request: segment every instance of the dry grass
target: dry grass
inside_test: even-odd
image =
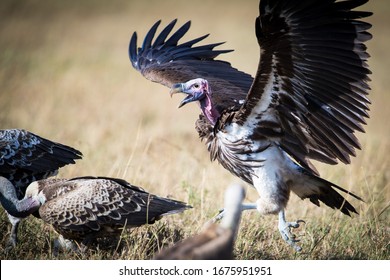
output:
[[[253,29],[254,19],[257,13],[257,0],[242,2],[198,0],[196,4],[185,1],[118,1],[108,4],[104,1],[71,2],[67,1],[17,1],[7,0],[0,3],[0,123],[2,128],[18,127],[27,129],[45,137],[76,147],[84,153],[84,159],[73,166],[62,168],[60,177],[99,175],[121,177],[158,195],[174,197],[192,204],[195,208],[181,215],[169,217],[151,226],[140,228],[123,235],[119,247],[108,242],[82,256],[71,254],[60,254],[59,259],[148,259],[158,249],[199,231],[204,223],[222,206],[223,191],[235,178],[216,163],[210,163],[207,151],[194,130],[194,122],[199,112],[197,106],[187,106],[181,110],[176,109],[179,99],[168,99],[168,89],[146,80],[132,68],[127,57],[127,45],[132,32],[137,30],[141,38],[156,20],[161,18],[165,24],[178,17],[181,24],[191,18],[193,25],[187,38],[212,33],[209,42],[226,41],[225,47],[237,50],[223,57],[237,67],[254,74],[257,64],[258,49]],[[371,115],[365,135],[359,135],[363,148],[349,166],[318,166],[324,177],[362,196],[366,203],[351,200],[361,214],[351,219],[327,208],[319,208],[293,197],[286,212],[289,219],[303,218],[308,222],[299,232],[304,250],[298,254],[284,244],[276,230],[277,217],[261,217],[256,212],[244,213],[237,242],[236,255],[238,259],[389,259],[390,253],[390,196],[389,145],[390,127],[390,106],[388,70],[390,66],[390,41],[388,37],[390,6],[384,1],[373,1],[365,7],[376,12],[372,18],[374,39],[369,45],[372,72]],[[0,210],[0,259],[51,259],[52,240],[57,234],[39,220],[30,218],[21,225],[20,244],[13,252],[6,254],[3,249],[9,228],[5,212]],[[256,192],[248,188],[248,201],[256,201]]]

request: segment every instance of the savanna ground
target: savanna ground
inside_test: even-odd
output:
[[[204,144],[199,141],[193,126],[199,112],[196,105],[177,109],[180,98],[169,98],[169,89],[146,80],[130,66],[127,54],[127,46],[132,32],[136,30],[141,40],[155,20],[162,19],[165,25],[176,17],[181,25],[192,19],[192,27],[185,39],[211,33],[206,42],[228,41],[222,48],[235,49],[235,52],[222,56],[236,67],[254,75],[258,60],[258,48],[254,33],[254,19],[257,15],[257,0],[245,1],[156,1],[71,1],[6,0],[0,2],[0,128],[24,128],[47,138],[76,147],[84,153],[84,159],[62,169],[58,176],[65,177],[96,175],[120,177],[153,193],[188,202],[195,208],[182,214],[165,218],[153,225],[142,227],[123,234],[120,244],[105,242],[83,255],[62,252],[57,259],[149,259],[159,249],[198,232],[222,205],[224,189],[236,179],[215,162],[211,163]],[[348,197],[361,213],[350,218],[326,207],[320,208],[292,196],[287,211],[288,220],[303,219],[308,223],[296,231],[304,251],[296,253],[283,242],[277,230],[277,216],[262,217],[254,211],[244,213],[234,253],[237,259],[390,259],[390,166],[389,161],[390,111],[389,80],[390,57],[389,53],[390,3],[376,0],[364,6],[375,13],[369,20],[374,26],[372,30],[374,38],[368,45],[372,57],[369,61],[372,72],[371,111],[366,133],[358,135],[363,148],[348,166],[343,165],[333,166],[317,165],[323,177],[340,185],[364,198],[365,204]],[[1,208],[0,213],[0,259],[52,259],[52,244],[57,235],[50,227],[32,217],[23,222],[20,229],[20,243],[13,252],[6,253],[4,248],[10,227],[5,214]],[[247,201],[254,201],[258,198],[255,190],[247,187]]]

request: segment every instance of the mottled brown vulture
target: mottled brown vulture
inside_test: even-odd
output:
[[[220,225],[213,223],[209,225],[200,233],[194,236],[188,238],[178,243],[173,246],[163,250],[156,255],[154,259],[187,260],[206,260],[213,259],[217,260],[224,259],[232,259],[233,255],[234,245],[240,222],[241,216],[241,207],[245,194],[244,187],[235,184],[228,188],[225,193],[225,200],[224,204],[225,214]]]
[[[4,177],[11,182],[12,186],[10,191],[16,191],[17,198],[22,199],[25,194],[27,186],[31,183],[37,180],[44,179],[57,174],[59,168],[69,164],[74,164],[76,159],[81,159],[82,153],[74,148],[58,143],[46,139],[27,131],[19,129],[6,129],[0,131],[0,177]],[[21,219],[11,216],[8,212],[8,217],[12,224],[11,234],[9,241],[10,245],[15,246],[17,242],[17,230]]]
[[[171,88],[171,94],[181,92],[187,95],[179,107],[197,100],[202,113],[196,123],[196,128],[201,139],[206,142],[212,160],[217,159],[221,165],[234,174],[255,187],[260,197],[255,204],[247,205],[242,209],[256,209],[263,214],[279,214],[279,229],[284,240],[296,249],[301,250],[290,231],[290,227],[299,227],[299,222],[286,222],[284,211],[291,191],[303,199],[307,198],[318,207],[320,202],[349,216],[351,212],[357,213],[354,207],[335,190],[347,193],[360,200],[360,198],[335,184],[321,178],[310,160],[316,160],[329,164],[350,163],[350,156],[355,156],[355,150],[361,148],[355,132],[362,132],[370,102],[367,97],[369,88],[369,70],[366,62],[369,56],[364,43],[372,37],[368,30],[372,26],[361,19],[371,16],[370,12],[353,10],[368,0],[349,0],[345,1],[325,0],[262,0],[259,6],[260,14],[255,23],[256,36],[260,47],[260,61],[255,78],[234,68],[227,62],[215,59],[227,50],[213,50],[218,44],[194,46],[205,38],[205,36],[183,43],[178,43],[190,27],[189,21],[168,38],[176,22],[171,23],[154,39],[159,22],[154,25],[147,34],[141,47],[137,48],[137,37],[135,32],[130,40],[129,53],[132,65],[147,78]]]
[[[151,194],[139,187],[133,185],[122,179],[103,177],[81,177],[69,179],[52,178],[36,181],[29,185],[24,199],[18,199],[15,192],[7,191],[13,189],[10,181],[0,177],[0,184],[1,202],[8,212],[13,215],[22,218],[34,214],[48,224],[52,225],[54,229],[66,239],[79,242],[84,245],[88,245],[94,238],[108,236],[119,236],[124,227],[136,227],[146,224],[151,224],[165,215],[179,213],[191,207],[185,203]]]

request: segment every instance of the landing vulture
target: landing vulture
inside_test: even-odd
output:
[[[70,179],[51,178],[37,181],[29,185],[24,199],[17,199],[16,193],[7,191],[12,188],[11,182],[0,177],[1,204],[13,215],[22,218],[34,213],[45,222],[53,226],[56,231],[66,239],[79,242],[84,245],[88,245],[94,238],[106,236],[119,236],[124,227],[136,227],[146,224],[151,224],[165,215],[179,213],[191,207],[182,202],[154,195],[121,179],[104,177],[81,177]]]
[[[13,188],[16,192],[17,197],[20,199],[24,197],[28,185],[34,181],[46,178],[57,174],[59,168],[69,164],[74,164],[76,159],[81,159],[82,153],[74,148],[48,140],[25,130],[17,129],[0,130],[0,177],[4,177],[11,182]],[[8,215],[12,225],[10,240],[10,245],[16,246],[17,241],[17,231],[20,220],[18,218]]]
[[[137,48],[137,34],[133,34],[129,47],[129,54],[132,65],[147,78],[171,88],[171,94],[180,92],[187,95],[179,107],[197,100],[202,113],[196,123],[196,128],[201,139],[206,142],[212,160],[218,160],[220,164],[232,173],[255,187],[261,197],[254,205],[248,205],[243,209],[256,209],[263,214],[279,214],[279,229],[285,241],[299,251],[297,241],[290,232],[290,228],[299,226],[298,222],[286,222],[284,211],[291,191],[303,199],[307,198],[318,207],[322,203],[347,215],[358,211],[335,190],[347,193],[360,200],[357,196],[336,185],[321,178],[310,160],[316,160],[329,164],[350,163],[350,156],[356,156],[355,150],[361,148],[355,132],[362,132],[370,102],[367,97],[369,88],[369,70],[366,62],[369,56],[364,43],[373,37],[368,31],[372,25],[362,21],[372,13],[353,10],[369,0],[262,0],[259,6],[260,14],[255,23],[255,32],[260,48],[260,61],[255,78],[234,68],[227,62],[215,58],[229,50],[213,50],[221,43],[194,46],[207,36],[203,36],[183,43],[178,42],[190,28],[190,22],[186,23],[169,37],[176,21],[172,22],[154,39],[160,20],[148,32],[141,47]]]

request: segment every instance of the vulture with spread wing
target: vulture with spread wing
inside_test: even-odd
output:
[[[5,129],[0,131],[0,176],[10,181],[12,189],[7,191],[15,191],[18,199],[22,199],[29,184],[37,180],[44,179],[57,174],[59,168],[69,164],[74,164],[76,159],[81,159],[82,153],[74,148],[58,143],[49,140],[41,137],[28,131],[20,129]],[[10,239],[10,245],[16,246],[17,241],[17,232],[20,219],[13,216],[8,213],[8,217],[12,224]]]
[[[350,163],[350,156],[355,156],[355,150],[361,147],[355,135],[356,131],[364,132],[363,126],[368,115],[369,105],[368,94],[369,70],[366,62],[369,56],[364,43],[372,37],[368,30],[372,25],[361,20],[372,13],[353,10],[369,0],[348,0],[344,1],[328,0],[261,0],[259,9],[260,14],[255,23],[256,34],[260,48],[260,60],[258,70],[254,78],[234,68],[228,62],[216,60],[217,56],[229,50],[213,50],[218,44],[196,46],[205,36],[183,43],[178,42],[189,29],[190,23],[185,24],[169,37],[176,21],[171,22],[154,40],[159,21],[152,27],[146,36],[142,46],[138,49],[136,32],[132,36],[129,47],[131,64],[147,78],[171,88],[171,94],[180,92],[187,95],[179,107],[197,100],[202,113],[196,123],[196,128],[201,139],[205,141],[212,160],[217,159],[221,165],[234,174],[255,187],[261,198],[254,204],[245,205],[242,209],[256,209],[263,214],[279,214],[279,230],[286,241],[296,249],[301,250],[289,228],[299,226],[298,222],[286,222],[284,212],[291,191],[303,199],[307,198],[318,207],[322,203],[349,216],[351,212],[357,213],[356,209],[335,190],[347,193],[360,200],[360,198],[335,184],[321,178],[310,160],[317,160],[329,164]]]

